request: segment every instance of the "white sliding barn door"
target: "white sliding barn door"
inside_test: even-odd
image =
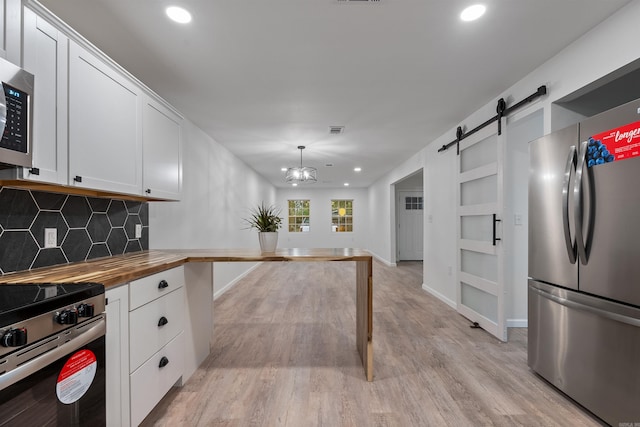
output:
[[[504,259],[502,238],[503,198],[503,171],[505,132],[499,136],[497,132],[497,121],[460,142],[460,154],[458,158],[458,202],[457,213],[458,225],[457,311],[503,341],[507,340],[504,275]]]

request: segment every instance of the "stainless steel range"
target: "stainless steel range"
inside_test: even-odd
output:
[[[105,334],[106,327],[104,286],[96,283],[79,284],[12,284],[0,285],[0,425],[77,426],[96,426],[105,425]]]

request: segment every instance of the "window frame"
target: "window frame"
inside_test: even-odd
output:
[[[287,199],[287,231],[293,233],[306,233],[310,232],[310,222],[311,206],[310,199]],[[292,203],[299,204],[299,206],[293,205],[292,207]],[[304,213],[306,208],[306,214]]]
[[[354,199],[331,199],[331,216],[332,232],[337,233],[352,233],[354,230],[354,218],[353,214],[354,208]],[[339,210],[343,208],[345,209],[345,215],[339,215]]]

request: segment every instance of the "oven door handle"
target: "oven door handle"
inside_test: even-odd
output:
[[[0,375],[0,391],[12,385],[45,367],[72,352],[105,335],[106,327],[106,322],[104,316],[90,328],[78,336],[48,352],[36,357],[12,370]]]

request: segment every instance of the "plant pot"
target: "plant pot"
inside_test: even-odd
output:
[[[278,234],[277,232],[259,232],[258,234],[260,246],[262,252],[274,252],[277,246]]]

